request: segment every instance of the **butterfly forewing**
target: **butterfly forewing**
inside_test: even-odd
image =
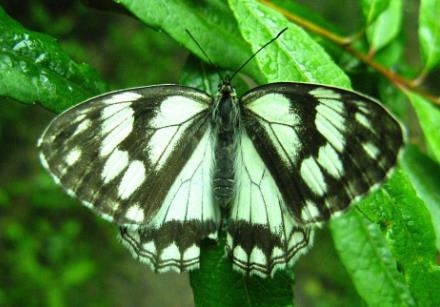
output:
[[[92,208],[103,216],[122,225],[147,225],[160,209],[174,182],[201,140],[209,129],[207,111],[212,99],[207,95],[195,89],[172,85],[161,85],[114,92],[94,98],[74,107],[57,117],[48,127],[39,142],[41,162],[68,193],[76,196],[87,206]]]
[[[343,210],[360,197],[382,182],[396,163],[397,157],[403,143],[402,129],[397,121],[378,103],[372,99],[351,91],[320,85],[297,83],[273,83],[253,89],[242,98],[242,119],[243,125],[253,142],[257,151],[272,175],[292,216],[301,224],[314,223],[328,220],[333,213]]]

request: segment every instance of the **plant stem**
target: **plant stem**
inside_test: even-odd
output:
[[[407,90],[412,91],[418,94],[434,104],[439,105],[440,107],[440,98],[426,91],[420,87],[420,80],[415,80],[416,82],[409,80],[398,74],[374,60],[369,56],[359,51],[352,47],[352,42],[357,36],[357,34],[354,38],[350,37],[344,37],[329,31],[326,29],[314,23],[286,10],[267,0],[258,0],[263,4],[277,11],[282,14],[291,21],[299,25],[305,29],[315,33],[338,45],[352,55],[384,76],[392,82],[397,87],[402,90]]]

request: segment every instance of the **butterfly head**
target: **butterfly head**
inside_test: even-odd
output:
[[[229,75],[225,75],[222,82],[218,85],[218,92],[220,96],[223,96],[236,97],[236,93],[234,88],[231,83],[231,79],[230,79]]]
[[[218,86],[217,101],[228,100],[232,100],[231,102],[234,104],[238,103],[237,102],[237,97],[235,89],[232,84],[229,75],[225,75],[222,81]]]

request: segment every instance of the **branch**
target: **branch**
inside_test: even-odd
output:
[[[397,87],[402,90],[407,90],[412,91],[418,94],[434,104],[439,105],[440,107],[440,98],[435,96],[419,87],[421,81],[417,79],[413,81],[407,79],[391,70],[374,60],[369,56],[353,48],[351,44],[354,38],[352,37],[347,38],[331,32],[320,26],[288,11],[266,0],[258,0],[263,4],[277,11],[282,14],[291,21],[299,25],[305,29],[315,33],[338,45],[352,55],[384,76],[389,80]]]

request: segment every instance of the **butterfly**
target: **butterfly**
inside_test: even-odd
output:
[[[154,85],[111,92],[92,98],[69,109],[55,118],[46,129],[38,143],[41,163],[64,189],[102,217],[120,226],[120,238],[133,255],[157,272],[174,271],[180,272],[198,268],[201,242],[207,238],[215,240],[220,230],[226,232],[226,251],[235,269],[249,275],[269,276],[291,265],[311,247],[315,226],[325,221],[380,185],[397,163],[398,154],[404,142],[401,125],[378,101],[356,92],[320,84],[289,82],[272,83],[255,87],[238,98],[230,79],[225,77],[219,86],[217,94],[213,97],[195,88],[176,85]]]

